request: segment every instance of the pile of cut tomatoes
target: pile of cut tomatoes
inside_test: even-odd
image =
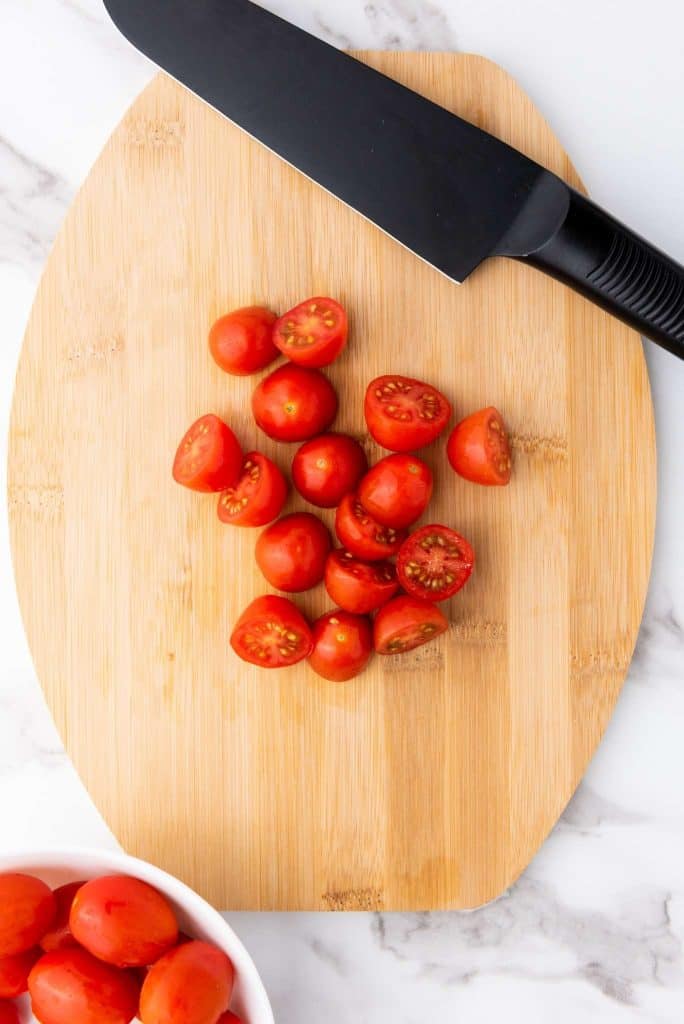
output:
[[[306,658],[319,675],[333,681],[347,681],[362,672],[374,652],[381,655],[406,653],[446,632],[449,622],[437,605],[455,595],[470,579],[476,556],[467,540],[447,525],[414,526],[425,513],[433,492],[433,471],[415,452],[435,441],[448,427],[452,414],[450,403],[436,387],[407,377],[387,375],[371,381],[365,392],[364,414],[371,437],[391,453],[371,467],[357,439],[330,431],[339,408],[336,390],[321,370],[340,355],[348,341],[348,317],[340,303],[328,298],[311,298],[280,318],[265,308],[249,307],[222,317],[211,329],[209,344],[216,363],[229,374],[246,375],[266,368],[282,353],[289,361],[261,380],[251,398],[256,425],[272,440],[300,444],[292,460],[291,478],[303,499],[323,509],[335,509],[335,533],[341,546],[334,549],[330,531],[319,517],[304,511],[280,517],[288,495],[288,482],[276,463],[257,451],[244,455],[235,434],[217,415],[205,415],[190,427],[177,450],[172,474],[178,483],[200,492],[220,492],[217,517],[227,525],[265,528],[256,542],[256,561],[267,582],[280,593],[301,593],[323,582],[336,607],[310,625],[295,604],[284,596],[264,595],[247,607],[232,631],[231,645],[243,660],[269,669],[292,665]],[[447,443],[448,462],[459,475],[477,484],[504,486],[511,479],[511,449],[504,420],[492,406],[469,416],[455,427]]]

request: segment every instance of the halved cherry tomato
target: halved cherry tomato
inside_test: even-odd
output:
[[[380,523],[397,529],[408,527],[423,514],[432,496],[433,484],[432,474],[428,466],[414,455],[395,454],[384,458],[371,468],[359,485],[359,497],[364,508]]]
[[[265,668],[272,669],[293,665],[307,657],[312,649],[312,636],[309,624],[293,603],[287,599],[279,596],[269,595],[257,599],[243,612],[232,633],[230,642],[234,651],[242,660]]]
[[[143,1024],[214,1024],[227,1008],[231,997],[234,981],[234,968],[226,954],[205,942],[192,941],[170,951],[151,968],[143,984],[140,999],[140,1018]]]
[[[397,553],[407,534],[405,530],[398,530],[383,525],[373,518],[360,501],[356,493],[345,495],[336,512],[335,527],[338,538],[345,549],[357,558],[367,561],[376,561],[385,559]]]
[[[280,469],[267,457],[256,452],[252,452],[245,456],[241,476],[236,485],[220,494],[218,505],[218,516],[221,522],[235,526],[250,527],[264,526],[279,516],[287,498],[287,483]]]
[[[423,447],[434,441],[446,427],[452,415],[451,406],[445,396],[435,388],[418,380],[400,376],[382,376],[371,382],[366,393],[364,407],[366,421],[370,432],[379,445],[396,452],[409,452]]]
[[[462,477],[476,483],[492,486],[505,486],[510,482],[512,469],[511,449],[508,433],[502,417],[494,407],[488,407],[468,417],[456,426],[448,441],[447,452],[452,468]]]
[[[45,933],[53,923],[56,913],[56,903],[53,894],[47,885],[37,878],[25,874],[15,873],[0,874],[0,958],[22,953],[38,944]]]
[[[34,965],[41,956],[43,951],[40,947],[35,947],[24,952],[0,959],[0,999],[9,999],[16,998],[27,990],[28,976]]]
[[[373,650],[373,636],[370,622],[366,617],[352,614],[342,610],[336,610],[320,617],[313,625],[313,649],[308,661],[317,674],[330,681],[341,682],[347,681],[359,675],[367,665]]]
[[[240,376],[252,374],[264,368],[276,359],[279,353],[273,341],[273,326],[276,321],[276,315],[266,308],[255,306],[237,310],[219,319],[210,330],[209,344],[212,355],[219,367],[228,373]]]
[[[45,952],[76,945],[76,941],[71,932],[69,925],[69,919],[72,903],[77,892],[86,883],[82,881],[77,881],[65,885],[54,890],[54,894],[57,910],[54,921],[49,931],[45,933],[41,940],[40,945]]]
[[[277,321],[273,333],[273,340],[280,352],[293,362],[304,367],[319,368],[329,365],[339,356],[346,344],[348,336],[348,319],[344,308],[337,302],[329,298],[321,297],[314,297],[302,303],[287,313]]]
[[[401,585],[406,592],[427,601],[440,602],[448,599],[461,590],[471,576],[475,561],[475,554],[469,542],[452,529],[439,525],[428,525],[413,533],[403,544],[398,554],[397,573]]]
[[[329,433],[319,436],[305,443],[295,454],[292,465],[292,478],[297,489],[306,500],[317,506],[327,508],[336,507],[345,495],[355,489],[359,481],[368,468],[367,458],[360,444],[348,435]]]
[[[166,898],[150,885],[138,879],[121,874],[93,879],[81,887],[74,898],[70,914],[70,929],[77,942],[99,959],[119,967],[136,967],[151,964],[177,943],[178,927],[174,911]]]
[[[399,587],[395,567],[387,561],[369,563],[356,558],[349,552],[343,549],[339,549],[330,553],[326,562],[325,577],[325,585],[328,593],[334,603],[346,611],[357,614],[366,614],[380,607],[393,597]]]
[[[376,652],[381,655],[389,655],[406,653],[434,639],[448,629],[448,621],[440,609],[433,604],[408,595],[400,595],[381,608],[374,621],[374,644]]]
[[[257,424],[270,438],[288,442],[304,441],[328,429],[336,417],[338,406],[337,395],[330,381],[319,371],[291,365],[281,367],[260,382],[252,397],[252,409]]]
[[[102,962],[83,949],[76,947],[46,953],[34,967],[29,975],[28,984],[34,1015],[43,1024],[128,1024],[136,1015],[140,988],[132,974]]]
[[[242,451],[233,431],[217,416],[210,414],[202,417],[191,426],[182,440],[175,457],[173,468],[173,478],[180,484],[192,490],[208,493],[221,491],[234,486],[239,478],[243,461]]]
[[[0,1000],[0,1024],[20,1024],[20,1017],[17,1009],[13,1003]]]
[[[268,582],[276,589],[287,592],[301,592],[316,586],[323,579],[326,559],[331,547],[331,540],[329,530],[315,515],[308,513],[297,513],[286,516],[269,526],[258,538],[256,546],[256,561]]]

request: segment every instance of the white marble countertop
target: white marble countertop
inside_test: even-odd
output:
[[[684,364],[649,347],[659,437],[660,505],[653,582],[637,654],[609,732],[565,816],[521,881],[497,903],[472,914],[388,915],[229,915],[261,968],[279,1024],[448,1024],[488,1024],[504,1015],[510,1024],[676,1023],[684,1021],[684,556],[684,447],[682,443]],[[538,103],[567,147],[595,198],[684,263],[684,132],[682,128],[684,7],[677,0],[543,0],[271,0],[264,5],[340,45],[385,48],[461,49],[481,52],[510,70]],[[99,0],[0,0],[0,418],[5,441],[13,375],[26,319],[42,267],[70,201],[114,126],[154,69],[115,32]],[[115,842],[74,774],[43,704],[24,639],[13,588],[3,501],[0,543],[0,605],[3,623],[0,662],[0,848],[67,843],[103,845]]]

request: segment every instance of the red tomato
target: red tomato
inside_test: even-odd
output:
[[[330,533],[320,519],[309,513],[296,513],[284,517],[267,528],[259,537],[256,546],[256,561],[268,582],[276,589],[287,592],[300,592],[310,589],[320,583],[324,576],[326,559],[331,547]]]
[[[18,1011],[12,1003],[0,1000],[0,1024],[20,1024],[20,1019]]]
[[[243,456],[237,439],[232,431],[219,417],[210,414],[202,417],[189,428],[176,453],[173,468],[173,477],[179,484],[199,492],[216,492],[234,486],[240,477],[243,461]]]
[[[399,552],[397,567],[399,582],[406,592],[424,600],[438,602],[446,600],[462,589],[472,574],[476,556],[468,541],[453,530],[441,525],[428,525],[413,533],[404,543]]]
[[[231,374],[241,376],[252,374],[266,367],[278,357],[279,353],[273,342],[273,326],[276,321],[276,315],[266,308],[255,306],[237,310],[219,319],[210,330],[209,343],[212,356],[220,368]]]
[[[363,479],[359,487],[359,498],[363,506],[379,523],[396,529],[408,527],[423,514],[432,496],[433,480],[431,471],[423,461],[412,455],[395,454],[385,457],[373,466]]]
[[[330,433],[321,435],[307,442],[297,451],[292,464],[292,477],[296,488],[305,499],[315,505],[326,508],[336,507],[345,495],[355,489],[359,481],[368,468],[367,458],[360,444],[348,435]]]
[[[29,976],[28,985],[34,1014],[42,1024],[128,1024],[136,1015],[140,988],[132,975],[102,962],[83,949],[75,947],[46,953],[34,967]]]
[[[247,608],[238,621],[231,636],[231,646],[238,656],[245,661],[269,669],[293,665],[307,657],[312,649],[311,630],[306,620],[292,602],[280,596],[267,595],[257,599]]]
[[[230,1011],[228,1011],[220,1017],[217,1024],[242,1024],[242,1023],[239,1017]]]
[[[235,526],[250,527],[264,526],[279,516],[287,498],[287,483],[280,469],[267,457],[256,452],[251,452],[245,458],[241,476],[235,487],[229,488],[220,495],[218,505],[218,516],[221,522]]]
[[[72,904],[75,894],[86,883],[83,881],[78,881],[66,884],[54,891],[57,910],[55,919],[50,929],[42,938],[40,944],[45,952],[76,945],[76,941],[71,932],[69,925],[69,918]]]
[[[234,981],[234,968],[229,958],[220,950],[204,942],[192,941],[170,951],[151,968],[143,984],[140,1000],[140,1018],[143,1024],[215,1024],[218,1018],[227,1008],[231,997]]]
[[[335,529],[338,537],[344,548],[357,558],[367,561],[376,561],[385,559],[397,553],[406,536],[406,532],[382,525],[367,512],[356,494],[348,494],[341,502],[336,512]]]
[[[350,552],[340,549],[330,553],[326,562],[325,577],[326,589],[333,602],[346,611],[357,614],[366,614],[379,608],[394,596],[399,586],[395,569],[391,563],[386,561],[370,563],[355,558]]]
[[[38,879],[28,875],[15,873],[0,874],[0,957],[11,956],[25,951],[38,944],[54,920],[56,912],[55,898],[47,885]]]
[[[81,887],[74,898],[70,914],[70,926],[73,936],[82,946],[99,959],[119,967],[137,967],[153,963],[178,941],[178,927],[174,912],[166,898],[150,885],[138,879],[121,875],[114,875],[93,879]]]
[[[373,637],[370,621],[365,617],[348,613],[342,610],[336,610],[320,617],[313,625],[313,649],[309,659],[310,665],[317,674],[330,681],[341,682],[347,681],[359,675],[367,665],[373,650]]]
[[[395,452],[409,452],[423,447],[434,441],[446,427],[452,415],[451,405],[443,394],[433,387],[420,381],[400,376],[382,376],[371,382],[366,393],[364,407],[366,421],[371,434],[378,444]]]
[[[287,442],[304,441],[328,429],[336,417],[338,406],[337,395],[330,381],[320,372],[291,365],[286,365],[274,371],[259,384],[252,397],[252,408],[257,425],[271,438]]]
[[[307,367],[316,368],[327,366],[339,356],[346,344],[348,336],[348,320],[346,312],[340,304],[329,298],[315,297],[302,303],[279,319],[273,331],[273,339],[279,351],[294,363]]]
[[[437,605],[406,595],[400,595],[381,608],[374,621],[374,644],[376,652],[381,655],[389,655],[406,653],[430,641],[448,629],[448,621]]]
[[[505,486],[510,482],[512,464],[510,442],[505,424],[499,412],[492,406],[470,416],[456,426],[448,440],[447,453],[452,467],[461,476],[475,483],[492,486]]]
[[[28,975],[36,962],[42,954],[40,947],[34,947],[27,951],[0,959],[0,999],[11,999],[17,997],[27,990]]]

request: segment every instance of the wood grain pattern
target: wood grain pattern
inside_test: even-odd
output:
[[[654,529],[655,445],[649,385],[639,337],[556,283],[509,261],[490,261],[460,289],[264,150],[164,76],[158,78],[136,102],[106,149],[68,216],[40,287],[21,358],[11,428],[9,503],[14,561],[24,618],[40,678],[69,752],[97,804],[127,849],[172,871],[222,907],[258,909],[408,909],[472,907],[499,895],[525,867],[563,810],[604,732],[630,661],[646,591]],[[312,293],[338,294],[353,313],[353,342],[330,373],[342,396],[338,428],[361,437],[373,457],[377,453],[364,432],[361,394],[370,377],[389,370],[423,377],[444,386],[460,415],[491,402],[503,409],[515,435],[516,477],[507,491],[477,489],[446,472],[442,445],[427,453],[440,481],[430,517],[452,523],[473,541],[480,559],[473,581],[448,607],[453,624],[448,637],[403,659],[377,660],[361,679],[345,686],[323,683],[305,666],[269,676],[238,662],[227,647],[231,624],[248,601],[267,589],[252,560],[255,535],[219,526],[214,501],[185,493],[170,482],[171,457],[186,425],[205,410],[225,415],[248,448],[257,446],[285,466],[291,453],[261,437],[247,412],[253,382],[223,376],[207,356],[206,332],[215,315],[240,305],[266,301],[281,310]],[[471,55],[364,54],[364,59],[509,141],[577,185],[577,177],[558,141],[525,95],[500,68]],[[328,606],[321,589],[300,602],[311,615]]]

